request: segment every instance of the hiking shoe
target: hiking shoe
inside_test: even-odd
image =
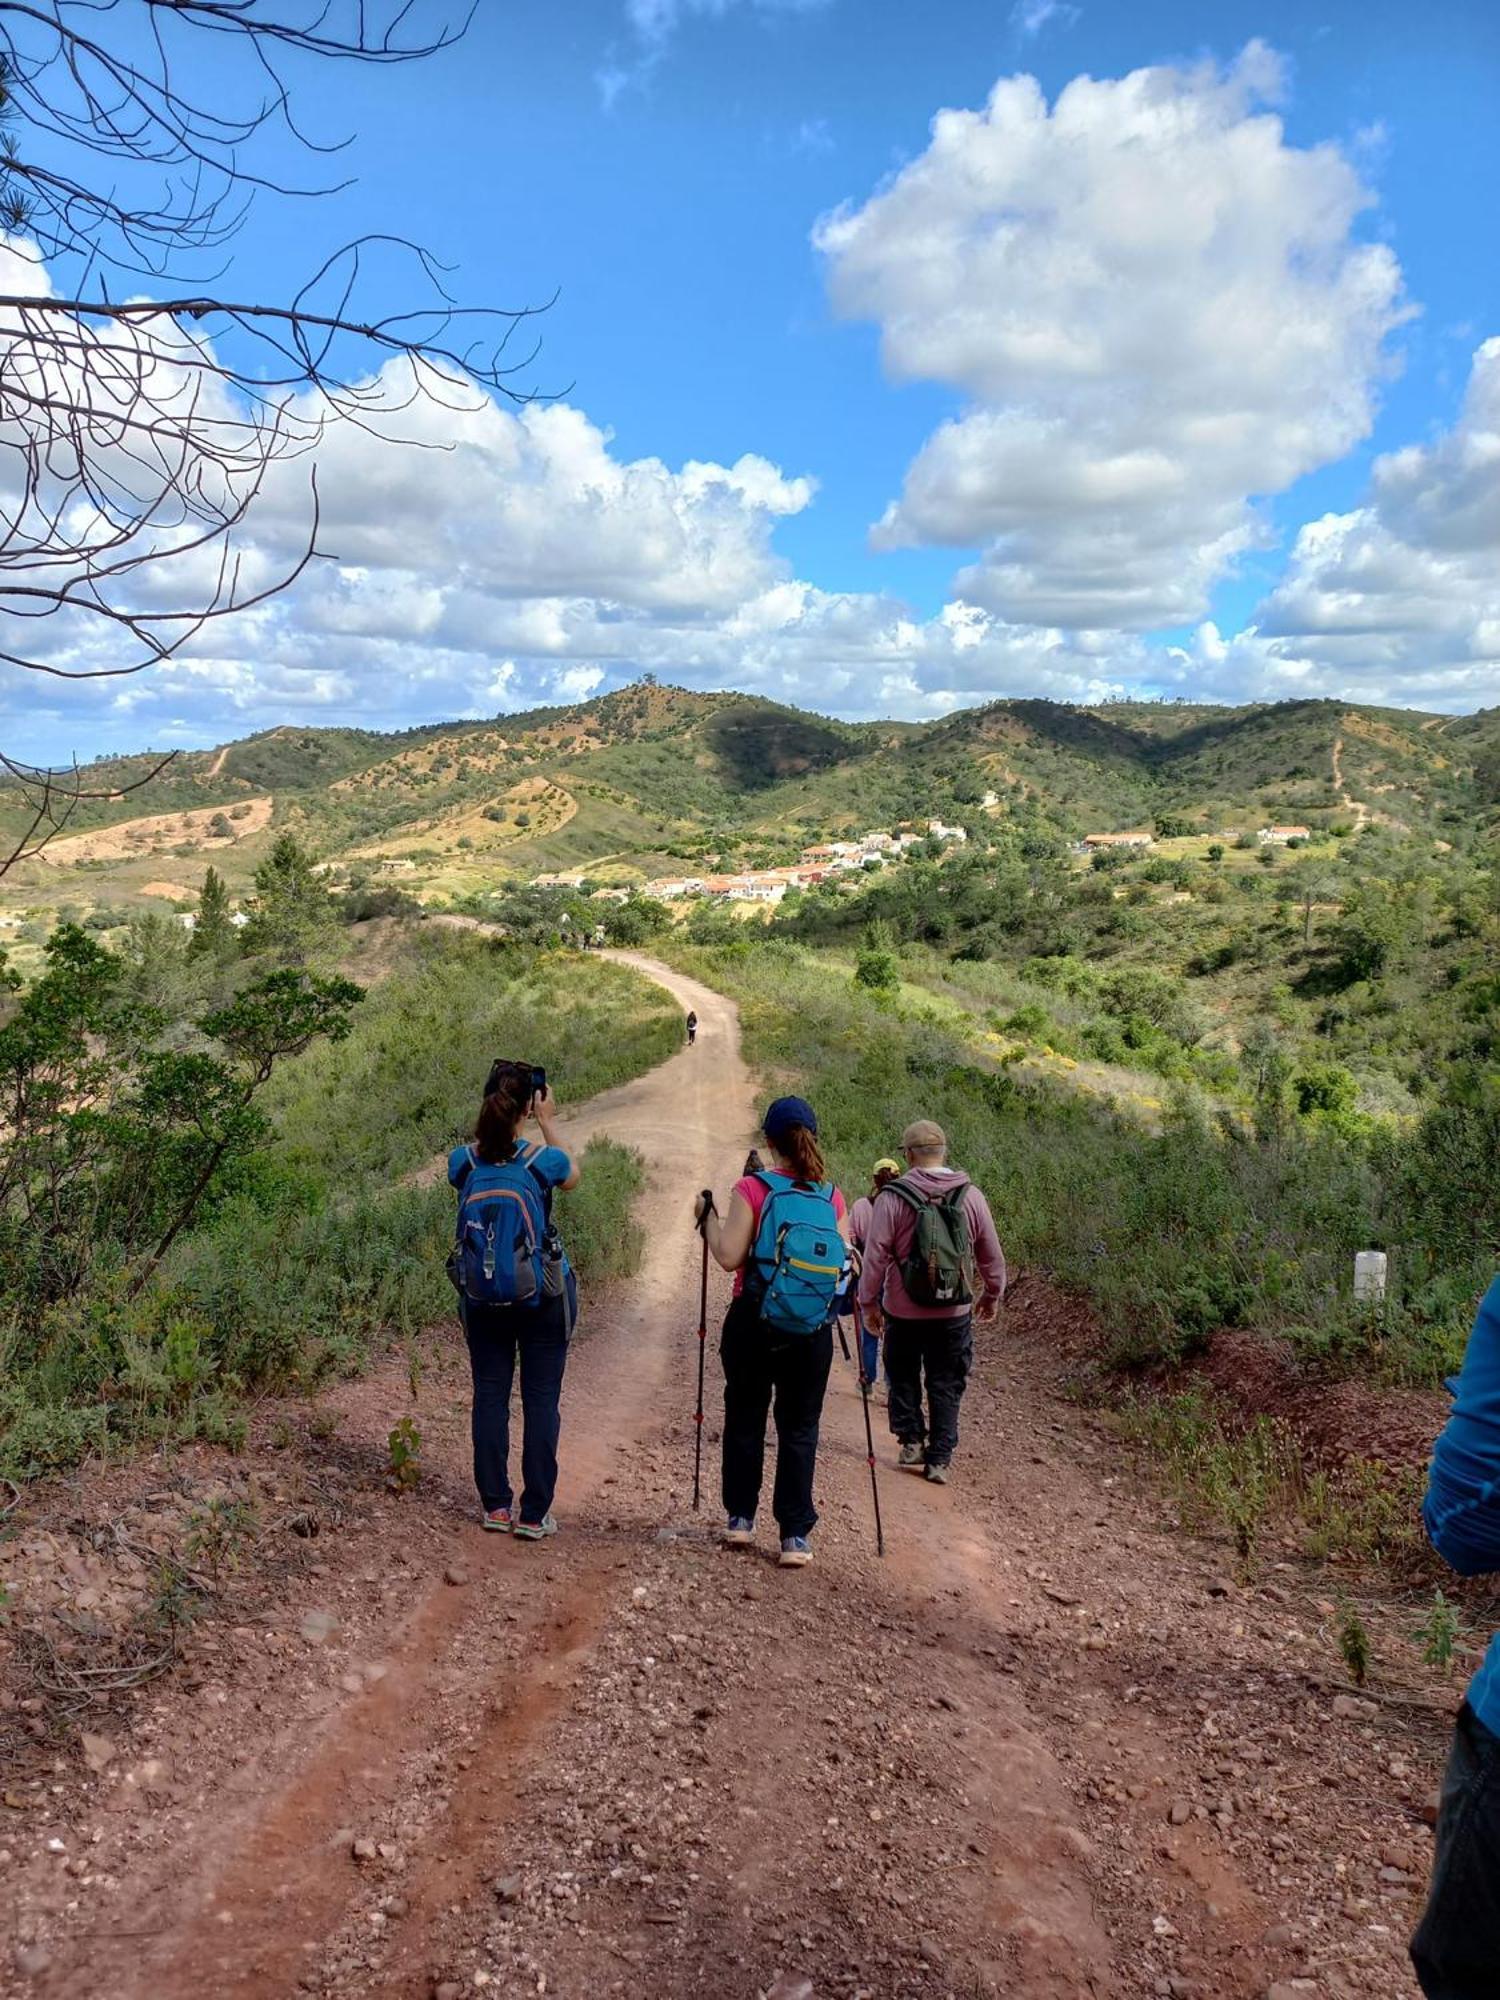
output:
[[[919,1473],[926,1468],[926,1448],[922,1442],[903,1442],[900,1447],[897,1460],[898,1468]]]
[[[754,1519],[750,1517],[733,1516],[728,1519],[722,1538],[726,1545],[739,1547],[750,1545],[754,1539],[755,1526]]]
[[[781,1539],[779,1562],[780,1567],[798,1567],[807,1565],[813,1558],[813,1552],[806,1537],[798,1536],[786,1536]]]
[[[950,1476],[950,1463],[945,1461],[929,1461],[925,1468],[925,1476],[928,1481],[933,1483],[944,1484],[948,1483]]]
[[[500,1533],[511,1533],[514,1525],[511,1508],[507,1506],[486,1510],[482,1518],[482,1524],[485,1530]]]
[[[552,1514],[548,1513],[541,1522],[528,1522],[521,1519],[514,1524],[513,1532],[516,1538],[534,1540],[544,1539],[558,1532],[558,1523]]]

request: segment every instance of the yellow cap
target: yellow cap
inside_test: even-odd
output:
[[[876,1161],[871,1173],[876,1176],[883,1172],[888,1172],[899,1176],[902,1171],[900,1163],[893,1158],[885,1157]]]

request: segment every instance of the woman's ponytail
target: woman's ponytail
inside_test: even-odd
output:
[[[776,1146],[790,1168],[795,1180],[812,1185],[822,1184],[826,1177],[824,1159],[815,1134],[805,1125],[792,1125],[777,1135]]]
[[[512,1158],[515,1152],[518,1132],[529,1110],[533,1094],[532,1072],[522,1064],[496,1065],[490,1080],[494,1086],[482,1102],[475,1129],[475,1149],[485,1164],[500,1164]]]

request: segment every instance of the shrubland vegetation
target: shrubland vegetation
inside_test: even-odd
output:
[[[1063,1086],[1021,1080],[953,1008],[914,992],[872,990],[805,945],[754,930],[727,944],[682,948],[687,963],[741,999],[750,1059],[809,1093],[825,1122],[839,1175],[856,1187],[913,1115],[935,1116],[950,1132],[955,1156],[990,1192],[1007,1249],[1019,1263],[1042,1266],[1098,1302],[1121,1364],[1180,1358],[1220,1325],[1248,1325],[1285,1334],[1311,1362],[1407,1382],[1433,1382],[1459,1355],[1477,1295],[1494,1271],[1500,1199],[1500,1102],[1477,1071],[1408,1125],[1262,1104],[1260,1116],[1214,1107],[1191,1086],[1172,1091],[1154,1125]],[[1350,1293],[1353,1252],[1376,1245],[1390,1250],[1394,1282],[1379,1311],[1356,1305]]]
[[[150,799],[88,805],[93,821],[159,806],[218,805],[232,834],[248,794],[275,796],[273,827],[178,869],[199,901],[196,934],[141,911],[102,862],[60,869],[87,935],[107,942],[131,1002],[163,1013],[162,1046],[190,1050],[254,971],[335,972],[360,922],[444,903],[503,928],[503,977],[517,1007],[538,978],[533,1052],[546,1061],[550,1027],[582,1051],[609,984],[595,961],[582,982],[546,955],[601,930],[609,942],[686,951],[746,1000],[753,1050],[823,1094],[851,1176],[892,1143],[885,1113],[919,1103],[952,1126],[968,1163],[995,1189],[1013,1248],[1101,1300],[1123,1358],[1180,1353],[1221,1323],[1287,1331],[1311,1360],[1425,1382],[1453,1360],[1500,1247],[1500,891],[1493,816],[1500,801],[1500,716],[1432,717],[1312,701],[1229,709],[1134,703],[1087,710],[1016,700],[926,725],[848,725],[753,700],[642,685],[577,707],[389,735],[285,730],[173,764]],[[340,1145],[364,1175],[395,1177],[443,1142],[485,1046],[479,1000],[490,961],[482,944],[448,938],[429,965],[425,938],[353,1013],[348,1039],[319,1043],[267,1081],[257,1102],[277,1132],[236,1172],[327,1188]],[[600,902],[589,891],[651,875],[788,862],[812,841],[935,816],[965,828],[968,842],[790,895],[768,921],[704,902],[674,916],[644,895]],[[211,1259],[221,1231],[244,1231],[240,1260],[289,1271],[282,1316],[338,1202],[241,1196],[231,1174],[161,1275]],[[394,1195],[392,1244],[361,1237],[357,1203],[343,1247],[355,1321],[410,1320],[403,1248],[425,1224]],[[1393,1290],[1373,1319],[1348,1298],[1353,1250],[1390,1250]],[[404,827],[418,863],[396,881],[350,845]],[[649,1022],[632,1044],[632,1001],[606,1031],[630,1065],[651,1059]],[[1083,834],[1149,829],[1149,850],[1081,854]],[[539,833],[523,800],[562,789],[577,813]],[[528,888],[518,876],[565,865],[584,870],[581,889]],[[1306,827],[1284,846],[1259,843],[1259,828]],[[233,901],[251,920],[233,935]]]
[[[446,1183],[412,1184],[411,1173],[461,1136],[491,1058],[503,1052],[546,1065],[564,1105],[649,1067],[678,1045],[677,1012],[656,988],[605,962],[580,981],[571,962],[452,930],[401,935],[382,981],[367,993],[336,970],[345,934],[312,907],[299,857],[283,852],[268,878],[247,956],[232,932],[208,944],[161,920],[134,923],[112,948],[74,926],[49,941],[45,974],[14,999],[0,1036],[4,1132],[0,1153],[0,1472],[25,1476],[120,1442],[171,1434],[237,1439],[246,1391],[315,1383],[357,1365],[374,1339],[411,1331],[453,1310],[443,1265],[453,1206]],[[572,1255],[588,1279],[631,1269],[639,1247],[629,1217],[639,1166],[622,1147],[595,1143],[582,1186],[559,1211]]]

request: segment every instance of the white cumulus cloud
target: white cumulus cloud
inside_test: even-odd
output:
[[[1463,407],[1451,429],[1429,444],[1409,446],[1378,459],[1362,506],[1307,523],[1296,538],[1287,573],[1259,610],[1251,642],[1268,676],[1297,675],[1322,689],[1441,708],[1470,708],[1500,701],[1500,338],[1490,338],[1475,352]]]
[[[1279,60],[1255,42],[1231,66],[1149,67],[1114,81],[1077,77],[1050,106],[1033,77],[1002,78],[981,111],[941,111],[926,151],[865,202],[824,217],[816,232],[837,310],[878,323],[888,373],[954,385],[972,400],[927,441],[874,533],[877,546],[940,544],[983,551],[957,581],[960,593],[1014,621],[1144,629],[1202,614],[1214,583],[1267,534],[1254,502],[1346,452],[1369,432],[1388,337],[1404,316],[1400,267],[1387,245],[1359,241],[1355,225],[1371,198],[1354,167],[1335,146],[1293,147],[1273,106],[1283,85]]]

